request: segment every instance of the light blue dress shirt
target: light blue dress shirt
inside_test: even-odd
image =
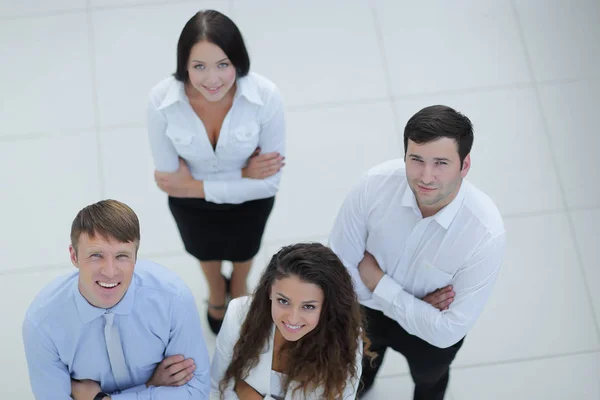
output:
[[[78,271],[57,279],[42,290],[29,307],[23,325],[23,338],[32,389],[36,399],[71,400],[71,379],[89,379],[99,382],[103,391],[111,395],[113,400],[159,400],[208,399],[210,387],[210,363],[198,313],[192,293],[182,280],[172,271],[151,262],[137,260],[131,284],[122,300],[110,310],[91,306],[80,293],[78,287]],[[195,376],[185,385],[178,387],[154,387],[146,388],[145,384],[151,377],[156,367],[165,357],[180,354],[193,359],[196,365]],[[125,360],[132,380],[130,388],[119,392],[112,373],[104,336],[104,319],[102,315],[107,312],[115,313],[114,322],[119,329]]]

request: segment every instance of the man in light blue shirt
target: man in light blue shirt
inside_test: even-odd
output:
[[[209,358],[194,298],[190,290],[176,274],[165,268],[147,261],[136,261],[140,235],[138,218],[127,205],[113,200],[105,200],[86,207],[79,212],[72,224],[70,254],[72,262],[78,271],[55,280],[40,292],[28,309],[23,325],[23,338],[32,389],[36,399],[115,400],[159,400],[208,399],[210,381]]]

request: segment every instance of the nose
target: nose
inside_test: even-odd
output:
[[[214,85],[218,85],[219,80],[218,77],[217,73],[213,68],[209,69],[207,76],[206,85],[209,86]]]
[[[294,308],[290,313],[289,316],[289,323],[294,324],[298,323],[299,317],[299,312],[298,310]]]
[[[107,258],[107,259],[101,271],[102,275],[106,276],[107,278],[111,279],[118,273],[117,268],[115,262],[112,258]]]
[[[434,176],[432,168],[430,165],[425,165],[423,169],[422,168],[421,180],[424,184],[428,185],[434,182]]]

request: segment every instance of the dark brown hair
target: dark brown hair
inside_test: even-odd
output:
[[[404,132],[404,147],[406,156],[409,139],[417,144],[424,144],[445,137],[453,139],[456,143],[462,169],[463,161],[470,152],[474,141],[473,127],[471,121],[466,116],[447,106],[441,105],[435,105],[424,108],[411,117],[407,123]]]
[[[257,365],[260,353],[270,338],[273,325],[270,296],[271,288],[275,281],[294,276],[305,282],[319,286],[323,291],[324,299],[317,327],[295,342],[288,342],[286,347],[288,354],[283,385],[285,392],[289,389],[290,383],[294,382],[293,393],[299,390],[305,394],[318,389],[323,389],[322,398],[328,400],[341,399],[348,379],[358,379],[356,360],[360,338],[364,344],[364,353],[372,357],[373,353],[368,350],[370,343],[364,333],[364,318],[353,285],[352,278],[338,257],[328,248],[319,243],[302,243],[285,247],[272,257],[256,288],[245,320],[241,327],[240,336],[233,350],[232,360],[220,384],[222,398],[225,388],[231,380],[237,381],[246,379],[250,370]]]
[[[197,43],[203,40],[210,42],[221,48],[236,69],[237,78],[245,77],[248,73],[250,68],[250,61],[247,49],[240,31],[234,22],[225,15],[215,10],[202,10],[191,17],[185,25],[179,37],[177,48],[177,66],[174,75],[177,80],[184,82],[189,82],[188,63],[192,47]]]
[[[71,243],[76,253],[79,239],[81,234],[85,232],[91,239],[98,235],[106,239],[113,238],[121,242],[135,242],[139,247],[140,235],[140,227],[138,218],[134,211],[124,203],[114,200],[104,200],[88,206],[79,211],[72,224],[71,229]]]

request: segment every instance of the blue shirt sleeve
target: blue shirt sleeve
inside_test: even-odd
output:
[[[165,357],[181,354],[186,358],[192,358],[196,366],[193,378],[185,385],[178,387],[151,387],[135,392],[130,392],[111,395],[111,400],[177,400],[208,399],[210,387],[210,361],[202,330],[199,314],[191,291],[185,286],[179,296],[174,297],[171,307],[171,330],[169,342],[165,351]]]
[[[31,386],[34,396],[36,400],[71,400],[71,379],[67,366],[61,361],[56,348],[48,336],[43,332],[26,316],[23,324],[22,333],[24,346],[28,367]]]

